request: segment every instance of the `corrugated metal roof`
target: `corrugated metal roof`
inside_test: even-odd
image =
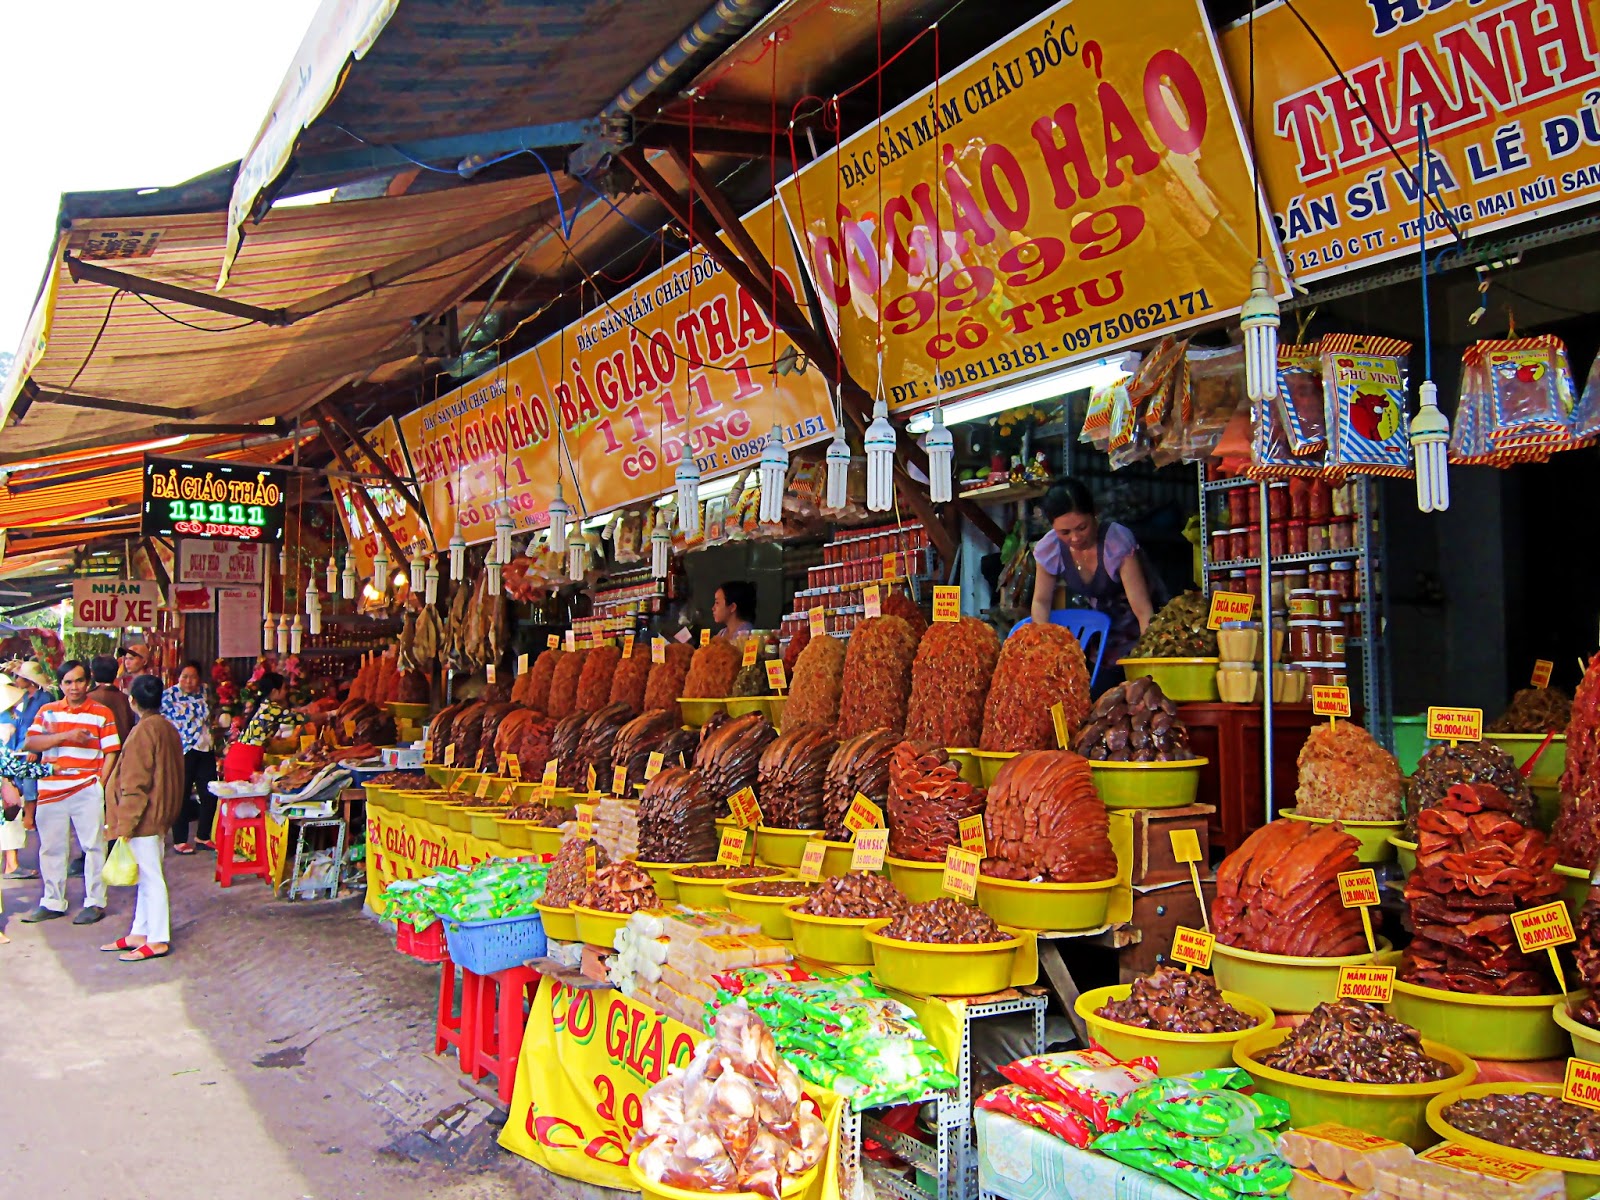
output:
[[[8,420],[0,465],[48,453],[125,442],[151,436],[152,415],[35,403],[15,422],[18,393],[26,381],[51,392],[170,408],[175,419],[234,425],[293,415],[379,364],[414,357],[410,337],[416,321],[440,312],[513,259],[555,211],[550,180],[543,176],[424,194],[275,209],[252,230],[221,296],[263,308],[292,310],[336,287],[358,292],[377,272],[411,266],[398,280],[283,327],[254,323],[168,300],[155,300],[70,277],[67,254],[146,279],[209,293],[227,236],[226,213],[72,220],[57,242],[52,268],[0,408]],[[452,240],[499,223],[501,233],[451,254]]]

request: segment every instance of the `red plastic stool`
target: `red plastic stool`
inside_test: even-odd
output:
[[[442,1055],[449,1048],[455,1050],[461,1070],[469,1071],[474,1063],[479,1029],[480,996],[483,977],[457,966],[446,953],[442,961],[436,1020],[435,1054]],[[461,998],[459,1008],[455,1005],[456,987],[456,973],[459,969],[461,979]]]
[[[215,830],[216,861],[215,879],[223,888],[230,887],[234,878],[258,876],[272,886],[272,874],[268,856],[265,810],[268,798],[258,796],[219,799]],[[254,854],[249,860],[235,861],[237,834],[246,830],[254,831]],[[248,802],[258,809],[256,816],[244,817],[236,815],[234,806]]]
[[[481,1080],[486,1074],[495,1074],[498,1082],[498,1095],[503,1103],[510,1104],[522,1044],[528,1008],[532,1004],[540,979],[540,974],[527,966],[519,966],[479,977],[478,1004],[474,1041],[470,1058],[470,1074],[474,1080]]]

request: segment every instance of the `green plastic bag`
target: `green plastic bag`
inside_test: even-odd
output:
[[[102,869],[102,880],[107,886],[135,886],[139,880],[139,868],[126,839],[119,839],[114,845]]]

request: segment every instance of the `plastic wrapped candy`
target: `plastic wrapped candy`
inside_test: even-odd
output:
[[[1360,473],[1409,477],[1413,475],[1406,408],[1406,360],[1412,345],[1402,340],[1348,335],[1328,335],[1319,343],[1329,437],[1328,466]]]
[[[1278,347],[1278,392],[1274,402],[1276,416],[1290,455],[1298,457],[1313,455],[1320,456],[1328,446],[1324,392],[1317,345],[1290,345]]]
[[[1005,1084],[983,1095],[974,1103],[977,1109],[1000,1113],[1045,1131],[1080,1149],[1086,1149],[1097,1135],[1097,1131],[1086,1118],[1063,1103],[1034,1094],[1028,1088],[1014,1084]]]
[[[1117,1127],[1112,1112],[1125,1096],[1157,1078],[1157,1061],[1149,1056],[1125,1062],[1102,1050],[1090,1049],[1029,1056],[1000,1067],[1000,1073],[1011,1082],[1026,1087],[1045,1098],[1065,1105],[1088,1121],[1095,1130],[1103,1131]]]
[[[1019,751],[1055,747],[1056,739],[1051,707],[1058,702],[1064,706],[1069,738],[1077,729],[1090,709],[1088,672],[1082,648],[1069,631],[1057,625],[1031,623],[1018,629],[1004,641],[986,701],[980,749],[995,751]]]
[[[900,617],[882,616],[862,621],[853,631],[845,656],[837,731],[840,738],[848,739],[873,729],[886,728],[897,735],[903,733],[917,641],[910,625]]]

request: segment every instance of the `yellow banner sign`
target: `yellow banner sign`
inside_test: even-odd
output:
[[[427,525],[394,488],[375,481],[359,482],[330,476],[329,484],[350,551],[354,555],[357,574],[362,578],[371,577],[373,559],[380,545],[385,545],[367,506],[360,498],[356,489],[363,487],[384,523],[407,550],[416,547],[425,553],[433,548]],[[411,475],[411,468],[395,422],[391,417],[366,434],[369,445],[383,458],[394,473],[403,479]],[[352,466],[360,473],[375,473],[373,463],[353,444],[348,450]],[[393,563],[390,570],[401,570],[405,563]]]
[[[1430,151],[1428,187],[1468,237],[1600,198],[1600,118],[1588,99],[1600,80],[1600,52],[1591,0],[1509,0],[1472,5],[1454,0],[1298,0],[1293,11],[1283,3],[1263,6],[1255,17],[1257,140],[1265,184],[1294,277],[1301,283],[1418,251],[1418,110],[1424,111]],[[1241,22],[1223,35],[1224,52],[1237,94],[1246,95],[1249,77],[1249,22]],[[1430,208],[1428,241],[1440,247],[1455,237]],[[1315,29],[1349,80],[1349,89],[1306,28]]]
[[[806,168],[779,190],[855,378],[870,386],[881,372],[891,409],[926,406],[934,396],[994,385],[1234,313],[1248,291],[1258,210],[1236,116],[1206,16],[1197,0],[1158,0],[1139,6],[1137,21],[1121,0],[1067,0],[955,70],[944,64],[938,81]]]

